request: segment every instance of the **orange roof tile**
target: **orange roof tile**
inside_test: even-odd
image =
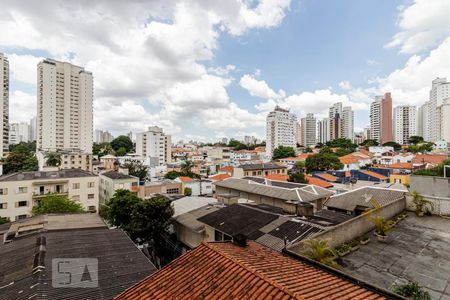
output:
[[[219,181],[232,177],[228,174],[219,174],[217,175],[211,176],[207,179],[209,179],[217,181]]]
[[[239,247],[230,242],[201,243],[193,250],[181,256],[159,271],[153,274],[116,296],[115,300],[133,299],[255,299],[385,299],[383,296],[347,280],[295,259],[291,258],[254,242],[248,242],[247,247]]]
[[[370,176],[377,178],[381,180],[386,180],[389,178],[381,174],[371,171],[360,171],[363,173]]]
[[[427,163],[434,164],[436,165],[441,163],[450,157],[446,156],[448,155],[436,154],[420,154],[416,155],[413,161],[413,162],[417,164],[420,163]]]
[[[317,173],[319,174],[314,174],[320,177],[329,181],[335,182],[338,178],[334,176],[327,173]]]
[[[265,178],[270,180],[283,181],[287,181],[289,177],[288,175],[284,174],[268,174],[270,175],[266,175]]]
[[[234,168],[233,166],[226,166],[221,168],[220,167],[219,171],[224,172],[232,172]]]
[[[193,178],[184,176],[182,176],[178,177],[179,180],[183,182],[189,182],[193,181]]]
[[[394,169],[411,169],[413,168],[413,164],[411,163],[393,163],[395,164],[381,165],[376,165],[375,167],[387,168]]]
[[[318,178],[314,177],[310,175],[307,175],[306,177],[308,181],[308,183],[314,185],[324,188],[328,188],[333,187],[333,184],[330,183],[324,180],[322,180]]]

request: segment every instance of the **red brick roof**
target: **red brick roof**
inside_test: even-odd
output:
[[[203,243],[193,250],[178,258],[162,269],[146,278],[117,296],[115,300],[128,299],[332,299],[384,299],[382,296],[344,279],[284,255],[254,242],[248,242],[248,246],[244,247],[237,246],[230,242],[222,242],[218,243]]]
[[[209,179],[217,181],[223,180],[232,177],[228,174],[219,174],[217,175],[211,176],[207,179]]]
[[[381,165],[375,165],[375,167],[387,168],[394,169],[409,169],[409,170],[413,169],[413,164],[411,163],[393,163],[395,164]]]
[[[436,164],[435,165],[442,163],[444,160],[448,159],[448,156],[447,155],[437,154],[420,154],[416,155],[413,161],[415,164],[424,163]]]
[[[194,180],[190,177],[182,176],[181,176],[177,178],[179,179],[179,180],[183,182],[190,182]]]
[[[220,167],[219,171],[224,172],[229,172],[231,173],[233,171],[234,167],[232,166],[226,166],[221,168]]]
[[[381,180],[386,180],[389,178],[381,174],[371,171],[360,171],[363,173],[370,176],[377,178]]]
[[[287,174],[268,174],[270,175],[266,175],[265,178],[270,180],[281,181],[287,181],[289,177]]]
[[[324,180],[322,180],[318,178],[314,177],[310,175],[307,175],[306,177],[308,181],[309,184],[315,185],[320,187],[325,188],[333,187],[333,184],[330,183]]]
[[[318,176],[329,181],[335,182],[338,178],[330,174],[326,173],[318,173],[320,174],[315,174]]]

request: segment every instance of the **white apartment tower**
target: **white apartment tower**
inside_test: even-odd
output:
[[[379,142],[381,141],[381,118],[382,96],[375,96],[375,101],[371,103],[370,108],[370,138]]]
[[[9,62],[7,58],[0,52],[0,113],[0,135],[0,158],[3,157],[4,152],[8,152],[9,130]]]
[[[330,140],[330,131],[329,118],[325,118],[317,122],[318,140],[320,143],[324,144]]]
[[[150,126],[146,132],[138,133],[136,135],[136,154],[142,157],[150,158],[151,164],[153,166],[159,166],[164,165],[171,162],[171,135],[164,135],[163,129],[157,126]]]
[[[9,135],[9,144],[18,144],[22,142],[29,142],[31,141],[30,136],[30,126],[29,124],[25,122],[20,122],[22,123],[12,123],[10,124]]]
[[[78,150],[85,153],[92,153],[93,135],[93,78],[92,73],[85,71],[83,67],[76,66],[66,62],[61,62],[50,59],[46,59],[38,64],[37,73],[37,80],[38,84],[37,91],[37,148],[40,150],[56,150],[69,149]]]
[[[417,135],[417,124],[416,107],[408,105],[401,105],[403,106],[398,106],[394,108],[393,121],[394,139],[396,143],[403,144],[407,144],[409,137]]]
[[[353,140],[354,134],[354,114],[350,106],[346,106],[348,107],[343,107],[342,112],[342,138]]]
[[[289,112],[289,110],[283,109],[278,106],[276,106],[274,110],[267,115],[266,122],[266,152],[267,156],[271,158],[274,150],[275,149],[280,146],[286,146],[296,148],[296,139],[297,119],[295,115]]]
[[[430,104],[429,113],[432,114],[435,109],[435,115],[430,115],[429,117],[431,121],[431,128],[432,128],[430,141],[435,142],[441,140],[450,141],[450,82],[447,82],[446,78],[438,78],[432,81],[432,88],[430,92]]]
[[[312,113],[308,113],[306,117],[301,119],[301,144],[306,147],[310,147],[315,145],[316,143],[316,119]]]
[[[37,119],[38,118],[34,117],[30,120],[29,128],[30,128],[29,138],[30,136],[30,141],[35,141],[37,136]]]

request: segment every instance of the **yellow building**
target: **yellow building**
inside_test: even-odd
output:
[[[400,183],[405,185],[409,185],[410,183],[410,174],[403,174],[398,173],[394,174],[391,174],[390,177],[390,183]]]

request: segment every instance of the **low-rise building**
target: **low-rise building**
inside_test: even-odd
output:
[[[77,169],[67,169],[69,170],[25,172],[11,174],[0,177],[0,217],[4,217],[12,221],[22,219],[31,216],[32,208],[44,197],[53,194],[65,195],[74,201],[78,202],[86,211],[97,212],[99,207],[99,195],[98,176],[83,170]]]
[[[45,171],[50,168],[47,166],[47,155],[50,153],[55,153],[60,156],[61,163],[56,167],[60,170],[71,169],[79,169],[90,172],[93,172],[93,155],[85,152],[72,150],[57,150],[53,152],[49,151],[42,151],[37,151],[38,166],[40,171]],[[51,169],[55,167],[50,167]]]
[[[277,164],[273,162],[268,163],[250,164],[243,164],[238,167],[234,168],[233,174],[232,176],[236,178],[240,178],[248,176],[259,177],[263,178],[268,175],[273,174],[287,174],[287,167]]]
[[[116,171],[107,171],[99,175],[99,204],[102,205],[107,203],[114,194],[116,190],[121,189],[125,189],[137,194],[139,190],[139,178],[128,174]]]
[[[145,185],[139,187],[139,197],[144,199],[146,198],[150,198],[158,194],[165,195],[183,195],[184,193],[183,183],[174,180],[164,179],[164,180],[152,182],[146,182]]]
[[[175,181],[183,183],[183,187],[186,188],[190,188],[192,193],[191,192],[191,196],[212,196],[213,192],[213,184],[212,180],[198,179],[194,179],[189,177],[183,176],[176,178]]]

